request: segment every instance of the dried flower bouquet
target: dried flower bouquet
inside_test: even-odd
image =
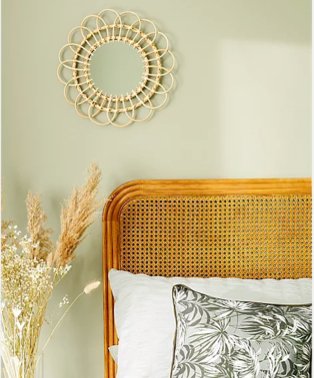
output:
[[[99,204],[96,197],[101,175],[100,169],[95,165],[91,165],[89,172],[89,178],[83,187],[75,190],[63,206],[61,213],[61,230],[56,245],[52,241],[51,237],[52,231],[45,226],[47,218],[42,208],[39,196],[29,194],[26,201],[28,218],[27,235],[22,235],[18,228],[10,222],[2,222],[1,251],[1,317],[0,340],[2,365],[8,378],[34,378],[36,366],[38,359],[38,347],[40,332],[45,319],[46,308],[54,288],[69,271],[71,262],[75,256],[75,251],[84,236],[86,230],[92,223]],[[86,286],[64,313],[55,326],[43,347],[45,349],[52,335],[70,308],[83,293],[87,294],[101,284],[97,281]]]

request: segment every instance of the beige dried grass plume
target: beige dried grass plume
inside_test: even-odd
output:
[[[96,197],[101,177],[101,172],[99,168],[96,164],[92,164],[89,169],[89,176],[86,183],[82,187],[74,189],[71,195],[62,207],[60,219],[61,225],[61,231],[55,247],[51,239],[52,230],[45,227],[47,217],[42,208],[39,195],[29,193],[26,200],[28,224],[27,229],[33,243],[33,256],[39,260],[45,260],[50,266],[60,267],[64,266],[73,260],[75,250],[84,237],[85,231],[92,223],[97,209],[99,208],[100,204]]]
[[[27,229],[30,236],[34,245],[32,253],[33,253],[33,257],[46,260],[49,253],[51,253],[53,249],[53,243],[51,239],[52,230],[45,227],[47,217],[43,210],[41,205],[40,196],[32,193],[28,193],[26,201],[27,213],[27,221],[28,219]]]
[[[61,223],[61,230],[59,238],[57,242],[55,252],[48,255],[48,262],[58,267],[64,266],[70,262],[71,262],[74,257],[74,251],[83,238],[86,230],[93,222],[95,213],[100,204],[96,197],[99,184],[101,177],[101,172],[96,164],[92,164],[89,170],[89,177],[86,183],[83,187],[74,189],[69,199],[65,203],[61,211],[61,215],[60,219]]]

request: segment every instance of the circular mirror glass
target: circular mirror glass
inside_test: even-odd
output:
[[[98,47],[92,55],[90,63],[91,77],[97,87],[107,94],[115,96],[126,95],[137,88],[142,79],[144,71],[144,62],[138,51],[130,45],[122,42],[114,41]]]

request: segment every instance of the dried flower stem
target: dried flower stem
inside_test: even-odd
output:
[[[92,223],[95,213],[99,206],[99,203],[96,198],[98,188],[101,176],[101,173],[99,169],[96,165],[92,165],[89,170],[90,174],[86,184],[81,188],[75,189],[70,197],[63,207],[61,213],[61,232],[57,243],[55,252],[50,257],[51,263],[58,267],[63,266],[71,262],[74,257],[74,251],[83,238],[86,230]]]
[[[73,306],[79,299],[80,297],[84,295],[88,295],[93,291],[99,287],[100,283],[99,281],[94,281],[86,286],[82,292],[78,294],[72,302],[67,308],[59,319],[55,326],[51,332],[47,340],[42,348],[42,352],[44,352],[50,341],[53,335],[60,325],[67,314]],[[39,357],[38,361],[41,358]]]
[[[27,228],[29,235],[31,238],[34,245],[33,248],[33,256],[37,258],[46,260],[49,253],[51,253],[53,248],[53,244],[50,237],[53,230],[45,228],[45,223],[47,218],[41,206],[40,196],[28,192],[26,202],[28,223]]]
[[[28,236],[21,236],[21,232],[9,222],[2,222],[1,251],[1,314],[0,337],[1,358],[9,378],[34,378],[40,332],[44,322],[48,302],[54,289],[59,282],[68,272],[70,268],[69,264],[75,256],[74,251],[83,238],[86,230],[91,223],[99,205],[96,199],[97,191],[100,180],[100,170],[95,164],[90,167],[90,175],[85,185],[81,188],[75,189],[69,199],[63,207],[61,214],[61,231],[55,248],[51,240],[51,230],[45,228],[46,216],[42,209],[40,199],[37,195],[29,194],[26,201],[28,218]],[[49,341],[69,310],[84,292],[83,290],[59,320],[45,344],[44,348],[48,346]],[[97,287],[96,283],[93,283],[85,290],[89,292]]]

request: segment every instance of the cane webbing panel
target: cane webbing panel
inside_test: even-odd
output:
[[[120,218],[120,263],[121,269],[136,273],[145,273],[151,275],[176,276],[262,278],[297,278],[311,275],[311,196],[283,196],[269,197],[247,196],[214,196],[198,198],[192,197],[170,198],[140,198],[130,201],[123,207]]]
[[[104,210],[103,223],[104,333],[105,378],[115,378],[116,367],[108,352],[108,347],[118,342],[114,324],[114,306],[107,275],[110,268],[124,269],[134,273],[145,273],[151,275],[176,276],[263,278],[288,278],[311,277],[311,181],[307,179],[280,179],[234,180],[146,180],[130,182],[117,189],[112,195]]]

